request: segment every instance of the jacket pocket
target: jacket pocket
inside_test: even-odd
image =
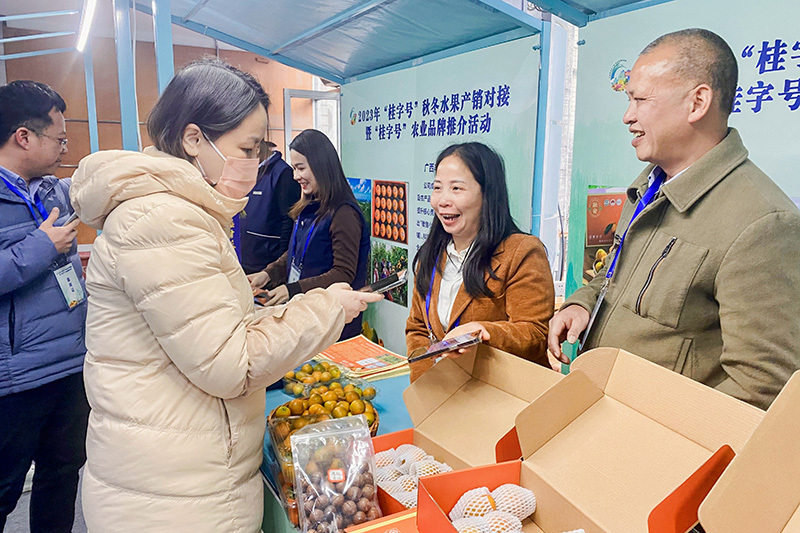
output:
[[[693,378],[693,364],[692,349],[693,339],[689,338],[690,339],[684,339],[674,368],[674,371],[690,378]]]
[[[677,238],[672,237],[667,245],[664,249],[659,257],[651,267],[644,285],[640,291],[635,304],[635,312],[641,316],[641,303],[647,291],[651,284],[656,271],[658,267],[668,255],[671,251]]]
[[[677,328],[688,294],[694,283],[698,272],[708,254],[708,250],[673,236],[657,231],[644,253],[623,296],[622,305],[642,317],[647,318],[670,328]]]
[[[231,459],[233,448],[233,433],[229,414],[227,408],[223,399],[219,399],[220,413],[220,417],[227,459]]]

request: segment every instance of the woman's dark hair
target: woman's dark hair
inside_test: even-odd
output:
[[[148,132],[156,148],[171,155],[189,160],[182,143],[184,130],[191,123],[195,124],[213,141],[239,126],[246,117],[260,104],[267,110],[270,102],[268,95],[254,77],[218,59],[207,58],[193,62],[179,70],[167,86],[150,113],[147,126]]]
[[[470,171],[480,186],[483,200],[480,216],[480,226],[463,265],[463,282],[466,290],[472,298],[482,296],[493,297],[494,295],[487,285],[487,276],[493,279],[498,279],[491,266],[491,259],[498,245],[511,234],[522,233],[511,216],[503,161],[496,152],[484,144],[475,142],[451,145],[439,154],[436,161],[436,170],[446,157],[457,156]],[[427,294],[432,273],[434,268],[440,271],[439,262],[451,237],[444,229],[438,217],[434,216],[428,237],[414,258],[413,267],[415,271],[415,288],[421,294]]]
[[[49,114],[54,108],[61,113],[65,111],[66,105],[62,97],[46,84],[28,80],[18,80],[0,87],[0,146],[3,146],[20,127],[25,127],[32,131],[40,134],[49,126],[54,124]]]
[[[342,204],[349,202],[355,203],[355,197],[347,181],[338,155],[333,145],[326,135],[320,131],[312,129],[305,129],[289,144],[289,149],[297,152],[305,157],[316,181],[317,191],[313,198],[303,195],[299,201],[293,206],[289,214],[295,220],[302,210],[313,200],[320,201],[318,216],[332,215]]]

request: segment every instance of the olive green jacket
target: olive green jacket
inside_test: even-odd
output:
[[[602,346],[619,347],[766,410],[792,373],[800,368],[800,211],[769,177],[752,163],[736,129],[730,129],[727,137],[678,177],[664,184],[655,199],[633,222],[624,242],[614,276],[584,349]],[[652,164],[633,182],[614,237],[617,243],[628,226],[636,204],[647,188]],[[591,312],[596,301],[605,275],[605,268],[590,284],[577,290],[563,305],[579,305]]]

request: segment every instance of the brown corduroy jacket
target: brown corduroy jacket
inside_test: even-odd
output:
[[[544,246],[537,237],[525,234],[513,234],[505,239],[497,248],[492,260],[492,267],[498,279],[488,279],[487,284],[495,296],[491,298],[483,296],[475,298],[470,296],[462,284],[456,296],[447,330],[452,329],[452,324],[459,316],[461,325],[471,322],[478,322],[485,327],[490,336],[489,345],[548,367],[546,351],[547,343],[548,323],[554,312],[554,287]],[[414,289],[411,310],[406,327],[407,350],[409,355],[424,352],[430,343],[425,304],[425,295]],[[437,270],[434,281],[430,306],[430,324],[437,339],[442,339],[446,332],[439,319],[437,308],[442,273]],[[425,360],[411,365],[411,382],[434,364],[431,360]]]

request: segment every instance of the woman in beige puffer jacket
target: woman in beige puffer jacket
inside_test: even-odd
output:
[[[282,306],[254,311],[252,292],[228,237],[232,218],[248,201],[224,196],[206,182],[212,180],[197,168],[213,168],[213,153],[204,145],[197,153],[178,158],[148,147],[144,152],[102,151],[82,160],[72,182],[71,199],[82,221],[104,232],[96,239],[87,271],[89,302],[84,376],[91,408],[82,494],[86,523],[91,533],[136,532],[259,532],[263,509],[262,482],[258,474],[265,427],[265,387],[299,363],[336,341],[347,318],[353,318],[353,299],[367,307],[362,295],[340,289],[311,291]],[[224,92],[231,97],[254,99],[250,114],[266,123],[266,94],[258,94],[247,75],[220,63],[207,61],[180,71],[171,84],[190,85],[200,79],[228,83]],[[210,137],[224,153],[224,133],[211,131]],[[181,120],[180,109],[168,109],[174,120]],[[194,99],[213,97],[215,91],[207,91]],[[168,86],[161,99],[176,95]],[[242,157],[229,147],[227,157]],[[205,118],[196,116],[188,121],[199,124]]]

